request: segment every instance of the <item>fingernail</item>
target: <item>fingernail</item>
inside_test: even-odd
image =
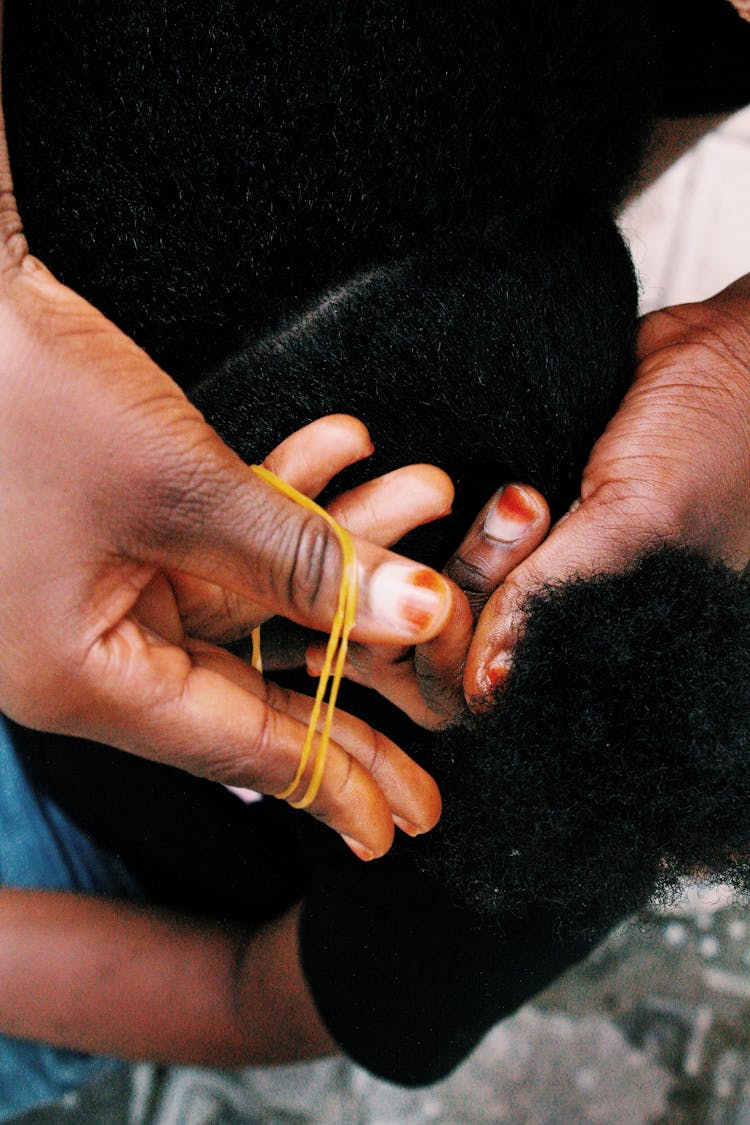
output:
[[[358,858],[364,862],[368,862],[375,858],[375,853],[358,841],[342,833],[341,837],[347,845]]]
[[[512,660],[511,653],[503,652],[498,654],[483,668],[480,678],[484,695],[491,697],[504,687],[510,672]]]
[[[418,827],[397,815],[393,814],[393,820],[395,825],[410,837],[415,837],[421,835],[425,830]]]
[[[395,561],[383,564],[374,573],[370,582],[369,596],[371,612],[382,622],[388,622],[401,632],[405,626],[416,636],[438,621],[442,621],[450,605],[451,594],[447,585],[436,573],[425,568]]]
[[[539,516],[539,510],[525,490],[514,484],[505,487],[496,501],[490,508],[484,520],[483,529],[486,535],[493,539],[506,543],[513,543],[523,535]]]

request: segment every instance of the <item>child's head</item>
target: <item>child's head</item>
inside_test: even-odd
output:
[[[682,875],[708,869],[744,887],[748,879],[750,778],[746,757],[750,717],[750,593],[743,579],[684,550],[664,549],[648,554],[627,574],[565,584],[536,598],[506,691],[491,715],[465,719],[437,736],[420,730],[384,702],[356,688],[342,690],[341,705],[367,718],[427,765],[442,785],[445,812],[440,827],[415,845],[426,868],[478,911],[493,914],[541,902],[557,908],[569,924],[591,923],[636,907],[656,888],[668,894]],[[636,295],[630,261],[611,221],[604,219],[583,230],[563,225],[509,232],[498,225],[478,236],[447,238],[393,266],[373,268],[320,297],[279,332],[248,344],[195,392],[198,403],[225,439],[249,461],[259,459],[284,433],[324,413],[348,409],[366,419],[377,447],[374,458],[352,472],[353,480],[412,460],[437,462],[455,478],[457,493],[453,516],[410,535],[402,548],[437,566],[445,562],[480,507],[500,482],[525,479],[546,493],[557,516],[574,498],[588,449],[617,405],[632,372]],[[259,419],[258,398],[269,406]]]

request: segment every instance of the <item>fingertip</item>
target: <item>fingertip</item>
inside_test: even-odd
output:
[[[506,685],[512,666],[513,656],[511,651],[496,651],[489,660],[480,664],[468,661],[464,673],[464,692],[467,705],[473,714],[482,716],[494,708]]]
[[[360,573],[362,578],[360,608],[358,615],[358,639],[390,643],[420,644],[433,638],[444,628],[452,613],[455,599],[455,587],[449,581],[432,570],[391,554],[368,573],[361,566]]]
[[[418,837],[424,830],[416,826],[399,816],[394,814],[393,820],[395,825],[405,834],[412,838]]]
[[[347,835],[342,833],[341,838],[357,858],[364,862],[369,862],[378,857],[372,850],[353,838]]]
[[[425,489],[433,493],[435,497],[435,508],[439,505],[443,508],[434,518],[439,518],[450,513],[455,496],[455,486],[450,476],[443,470],[436,466],[426,463],[421,463],[409,467],[412,471],[416,471],[420,482]]]
[[[429,832],[437,825],[442,814],[442,798],[439,787],[431,775],[396,745],[387,740],[396,752],[396,756],[406,768],[406,772],[401,772],[397,796],[392,802],[394,823],[409,835],[416,836]]]
[[[544,497],[533,487],[513,482],[506,485],[497,492],[488,506],[482,527],[484,534],[491,540],[508,546],[527,541],[531,538],[537,543],[543,536],[549,527],[549,509]]]
[[[525,484],[522,486],[532,504],[537,510],[537,515],[534,525],[537,529],[541,529],[540,539],[544,537],[549,530],[551,522],[551,515],[549,506],[544,495],[531,485]]]
[[[288,436],[263,460],[264,467],[308,495],[315,496],[341,470],[368,457],[374,449],[367,427],[357,418],[343,414],[332,414],[317,419]]]
[[[363,854],[352,848],[361,860],[368,862],[373,859],[382,858],[392,847],[395,837],[395,826],[389,809],[388,816],[373,817],[368,821],[368,833],[358,832],[358,836],[365,839],[358,838],[347,833],[341,832],[342,837],[347,843],[350,848],[354,842],[360,848]]]
[[[305,655],[306,673],[313,677],[320,675],[325,658],[326,649],[316,645],[312,645],[307,648]]]
[[[374,444],[367,426],[355,416],[343,413],[334,413],[326,416],[318,421],[325,424],[332,434],[335,430],[342,438],[346,437],[353,447],[359,450],[362,458],[369,456],[374,450]]]

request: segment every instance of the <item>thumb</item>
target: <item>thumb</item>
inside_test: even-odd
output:
[[[100,573],[112,571],[112,560],[132,562],[209,581],[301,624],[325,630],[331,626],[338,600],[343,555],[335,532],[322,517],[296,504],[259,478],[222,440],[166,373],[98,311],[60,284],[36,259],[26,258],[14,281],[13,300],[5,303],[4,343],[26,359],[24,369],[15,360],[17,407],[38,445],[45,439],[48,453],[32,482],[37,494],[62,496],[64,533],[74,540],[78,557],[75,574],[83,573],[81,554],[93,559],[83,578],[96,586],[82,594],[76,579],[70,595],[86,605],[108,603],[95,617],[94,629],[111,626],[133,605],[140,591],[129,586],[114,597]],[[450,614],[453,594],[437,573],[362,541],[356,541],[360,591],[355,637],[368,641],[402,644],[420,643],[438,634]],[[36,381],[21,377],[28,367],[42,384],[47,409],[39,412]],[[253,412],[265,409],[263,402],[246,403],[250,428]]]
[[[337,608],[343,560],[337,533],[321,516],[289,499],[259,477],[221,442],[195,411],[183,433],[165,450],[163,441],[157,462],[141,461],[137,523],[138,540],[133,549],[139,560],[209,581],[265,607],[269,615],[278,614],[314,629],[328,630]],[[449,584],[431,569],[354,537],[358,565],[359,593],[354,638],[379,643],[416,644],[437,634],[450,614],[453,598]]]
[[[524,629],[525,605],[530,596],[540,592],[547,586],[561,583],[572,578],[612,572],[624,567],[658,538],[654,531],[656,521],[641,499],[619,498],[603,490],[582,501],[577,500],[566,514],[556,523],[547,539],[510,574],[489,600],[480,617],[467,658],[464,674],[464,691],[469,705],[476,713],[491,707],[498,691],[502,689],[509,673],[515,648]]]

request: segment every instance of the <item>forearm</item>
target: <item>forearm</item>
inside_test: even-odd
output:
[[[251,935],[119,902],[50,892],[4,889],[0,891],[0,1032],[93,1053],[160,1062],[226,1066],[297,1061],[331,1053],[337,1049],[318,1018],[298,963],[295,910]]]

